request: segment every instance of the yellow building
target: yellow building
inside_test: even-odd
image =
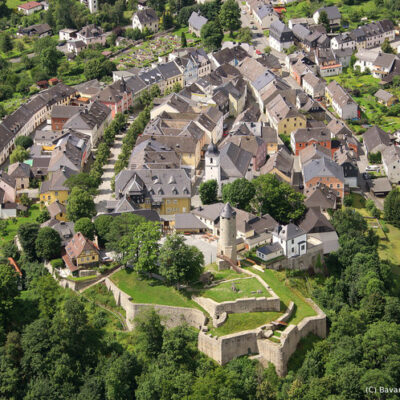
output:
[[[99,250],[97,246],[83,235],[79,232],[77,232],[66,246],[65,249],[66,253],[63,259],[70,271],[74,272],[82,268],[87,268],[97,266],[99,262]]]
[[[68,199],[69,193],[69,188],[64,185],[65,181],[73,174],[73,171],[67,168],[52,173],[51,177],[47,180],[42,183],[40,189],[40,200],[43,205],[48,206],[54,202],[58,201],[61,205],[66,205]]]
[[[59,201],[55,201],[46,207],[50,215],[51,219],[56,219],[60,221],[67,221],[67,214],[65,205],[61,203]]]

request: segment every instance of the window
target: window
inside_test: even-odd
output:
[[[291,252],[294,253],[295,251],[294,247],[292,247]]]
[[[303,245],[305,244],[301,245],[301,250],[304,250],[305,249],[305,245]]]
[[[340,184],[337,184],[337,188],[340,188]]]

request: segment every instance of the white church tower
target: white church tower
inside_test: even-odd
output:
[[[218,195],[222,194],[221,193],[221,174],[220,157],[220,153],[215,143],[211,139],[211,143],[208,146],[205,155],[205,181],[212,180],[216,180],[218,184]]]

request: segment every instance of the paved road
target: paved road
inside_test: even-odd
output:
[[[21,58],[23,57],[18,57],[14,58],[7,60],[12,63],[17,63],[21,62]],[[34,57],[35,55],[35,53],[30,53],[26,56],[30,59]]]
[[[121,153],[122,143],[123,134],[119,133],[121,134],[116,135],[114,145],[111,149],[111,155],[107,163],[103,168],[102,182],[99,188],[99,193],[94,199],[96,206],[97,213],[104,213],[106,210],[106,205],[107,201],[114,200],[113,193],[111,186],[111,181],[114,174],[114,166],[119,154]]]

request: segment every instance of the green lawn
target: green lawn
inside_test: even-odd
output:
[[[293,324],[297,324],[306,317],[316,315],[316,313],[313,309],[304,299],[304,297],[298,289],[289,286],[288,280],[286,279],[284,271],[277,271],[266,269],[263,273],[254,268],[251,268],[252,271],[262,277],[265,281],[280,298],[281,300],[281,308],[283,312],[292,300],[295,304],[295,309],[289,322]]]
[[[239,278],[247,276],[247,275],[241,273],[237,273],[236,271],[230,269],[224,270],[219,271],[216,263],[211,263],[213,264],[210,264],[205,267],[205,271],[210,271],[212,272],[214,276],[214,280],[217,281],[224,279],[225,280]]]
[[[296,372],[302,365],[307,352],[313,348],[316,343],[322,340],[321,338],[311,333],[305,337],[306,338],[301,339],[298,345],[296,351],[292,355],[289,360],[288,365],[288,371]]]
[[[129,269],[123,269],[112,275],[111,279],[120,289],[132,297],[132,301],[136,303],[141,303],[158,304],[172,306],[197,308],[203,311],[201,307],[187,296],[173,288],[174,287],[164,285],[161,281],[153,279],[139,279],[138,274]]]
[[[14,0],[6,0],[6,4],[8,8],[12,9],[16,9],[19,5],[24,3],[26,1]]]
[[[1,237],[2,242],[3,241],[7,241],[12,240],[17,233],[17,231],[19,226],[25,223],[33,223],[31,222],[37,223],[36,219],[37,217],[40,213],[39,205],[35,204],[30,207],[29,216],[27,217],[17,217],[15,222],[14,223],[12,219],[6,220],[8,221],[8,225],[6,229],[6,235]]]
[[[240,298],[253,297],[263,297],[261,296],[269,297],[268,291],[260,284],[256,278],[252,278],[248,279],[242,279],[224,283],[222,283],[216,286],[201,292],[201,296],[205,297],[210,298],[218,302],[228,301],[232,301]],[[233,283],[239,291],[233,291],[232,287]],[[261,291],[261,293],[257,293],[257,291]]]
[[[226,322],[222,326],[218,328],[214,328],[210,326],[210,333],[217,336],[222,336],[230,334],[241,331],[254,329],[262,325],[270,322],[277,319],[283,313],[275,312],[255,312],[251,313],[229,314]]]

